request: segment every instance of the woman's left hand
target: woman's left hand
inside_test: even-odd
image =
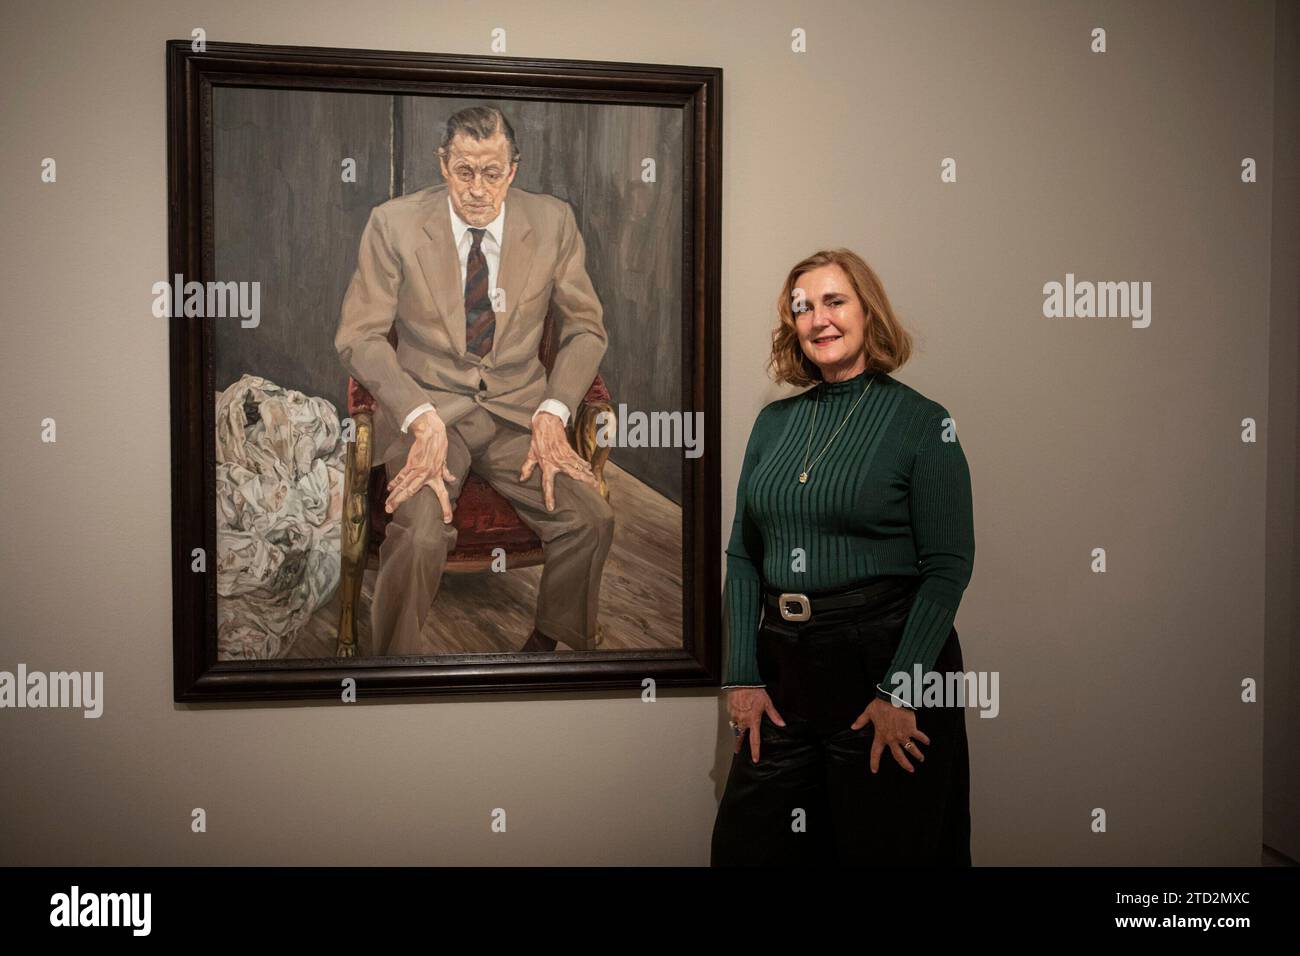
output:
[[[878,771],[881,753],[887,745],[897,762],[910,773],[916,771],[907,758],[908,753],[923,763],[925,758],[915,741],[919,740],[928,746],[930,739],[916,727],[915,713],[910,709],[875,698],[851,725],[851,729],[858,730],[870,723],[874,725],[875,731],[870,757],[870,767],[873,774]]]

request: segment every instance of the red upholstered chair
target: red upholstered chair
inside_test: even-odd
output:
[[[383,464],[373,462],[373,417],[378,407],[375,399],[362,384],[349,377],[348,396],[349,413],[355,424],[355,440],[347,445],[342,531],[339,632],[336,655],[349,658],[357,654],[356,620],[363,574],[370,554],[377,551],[390,517],[384,509],[387,481]],[[488,570],[494,548],[504,548],[511,568],[541,564],[544,559],[542,543],[518,515],[513,506],[479,475],[471,471],[465,479],[452,516],[458,532],[456,548],[448,555],[445,573]],[[569,440],[580,456],[591,464],[601,492],[608,500],[609,492],[602,472],[610,451],[596,442],[599,413],[613,414],[612,398],[599,374],[568,424]],[[548,311],[538,353],[548,375],[553,366],[556,349],[554,316]],[[389,332],[389,341],[396,345],[396,328]]]

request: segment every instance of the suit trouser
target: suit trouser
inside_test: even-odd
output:
[[[554,479],[555,510],[546,511],[539,464],[525,482],[518,479],[531,444],[531,431],[477,407],[447,428],[447,466],[457,480],[445,483],[453,509],[471,468],[512,503],[521,520],[540,537],[545,555],[534,626],[545,635],[579,650],[594,645],[601,577],[613,535],[613,511],[598,490],[559,472]],[[454,523],[443,523],[440,504],[434,490],[426,485],[394,510],[380,552],[380,563],[371,611],[374,652],[382,656],[426,655],[437,652],[422,635],[423,626],[437,594],[448,554],[455,548],[457,533]],[[409,445],[385,463],[390,481],[404,465]]]
[[[765,617],[758,636],[757,661],[767,692],[786,727],[762,717],[759,763],[753,763],[747,735],[734,757],[713,830],[711,865],[767,864],[926,865],[970,865],[969,766],[964,707],[918,707],[916,727],[931,739],[928,745],[918,740],[924,763],[909,755],[914,774],[899,766],[888,746],[882,750],[877,774],[871,774],[869,762],[875,723],[854,732],[849,726],[875,697],[875,682],[883,680],[899,641],[919,580],[911,577],[891,586],[874,606],[825,612],[804,623],[788,622],[776,614]],[[957,634],[953,628],[932,669],[941,673],[964,670]]]

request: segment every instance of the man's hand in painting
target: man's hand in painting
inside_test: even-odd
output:
[[[566,474],[576,480],[598,489],[598,483],[589,464],[579,456],[568,442],[565,425],[560,417],[549,412],[539,412],[532,420],[532,438],[529,452],[524,462],[519,476],[521,482],[528,480],[535,467],[540,465],[541,469],[544,500],[548,511],[554,511],[554,478],[559,473]]]
[[[385,504],[386,511],[391,514],[402,503],[414,495],[421,487],[428,485],[438,497],[442,510],[444,524],[452,521],[452,507],[444,482],[458,480],[446,466],[448,444],[446,427],[436,411],[431,410],[424,413],[411,424],[410,429],[415,438],[408,455],[406,464],[388,484],[389,495]]]

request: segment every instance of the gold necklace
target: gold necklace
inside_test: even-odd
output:
[[[853,404],[845,418],[837,428],[812,464],[808,464],[808,459],[817,411],[820,401],[820,393],[818,393],[810,423],[810,428],[804,461],[804,466],[798,478],[800,483],[807,483],[811,469],[825,454],[839,433],[848,422],[860,402],[873,383],[875,378],[874,374]]]

